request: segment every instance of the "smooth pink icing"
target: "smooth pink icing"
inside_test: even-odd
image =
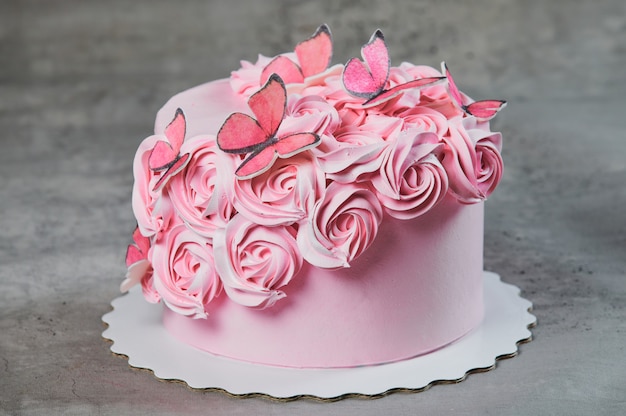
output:
[[[465,205],[448,196],[437,208],[414,220],[408,221],[385,218],[371,247],[348,268],[333,271],[316,268],[305,263],[297,278],[284,288],[285,297],[271,308],[259,310],[240,305],[222,296],[209,305],[209,320],[192,320],[164,308],[164,322],[167,329],[180,340],[215,354],[251,362],[292,367],[346,367],[396,361],[433,351],[461,337],[479,324],[483,315],[482,282],[483,204]]]

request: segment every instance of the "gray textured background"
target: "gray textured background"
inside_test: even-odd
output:
[[[626,4],[622,0],[570,1],[424,1],[420,0],[366,1],[103,1],[3,1],[0,11],[0,414],[349,414],[548,415],[623,414],[626,404],[626,283]],[[348,399],[331,405],[309,401],[277,403],[264,399],[236,399],[217,392],[193,391],[180,384],[159,381],[148,372],[130,369],[125,359],[111,355],[100,317],[109,310],[125,270],[123,258],[134,224],[130,204],[131,162],[136,147],[151,131],[156,110],[174,93],[212,79],[228,76],[241,59],[255,60],[257,52],[271,55],[290,50],[324,21],[333,28],[336,64],[354,55],[378,26],[384,30],[395,65],[404,60],[435,66],[447,59],[464,90],[474,97],[509,99],[509,106],[492,125],[504,133],[505,176],[498,190],[487,204],[485,261],[488,269],[496,271],[533,301],[539,322],[533,342],[523,345],[519,357],[499,362],[496,371],[473,375],[460,384],[436,386],[420,394],[395,394],[379,400]]]

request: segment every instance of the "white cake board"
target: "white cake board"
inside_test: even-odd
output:
[[[108,326],[101,336],[112,341],[111,352],[128,356],[129,366],[151,370],[159,379],[184,381],[190,388],[223,390],[233,395],[264,395],[285,401],[305,396],[329,401],[351,396],[379,397],[395,391],[422,391],[437,383],[452,383],[462,381],[469,373],[493,369],[497,359],[515,357],[519,343],[531,341],[530,328],[536,324],[536,318],[529,312],[533,304],[519,296],[519,288],[502,282],[497,274],[484,272],[485,316],[481,326],[459,340],[435,352],[400,362],[373,366],[339,369],[296,369],[253,364],[216,356],[189,346],[177,340],[167,332],[161,322],[162,306],[148,303],[143,298],[140,288],[136,287],[127,294],[117,298],[111,303],[114,309],[101,318]]]

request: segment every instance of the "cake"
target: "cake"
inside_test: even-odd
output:
[[[198,86],[173,96],[157,114],[154,134],[142,141],[134,158],[132,206],[138,224],[126,254],[127,273],[121,291],[139,285],[147,302],[163,303],[163,325],[174,338],[211,354],[252,363],[284,367],[311,368],[353,367],[393,362],[427,354],[456,341],[480,325],[483,315],[483,202],[493,191],[502,176],[501,134],[490,130],[489,121],[506,103],[498,100],[475,101],[458,90],[445,63],[441,70],[407,63],[392,67],[383,33],[378,29],[361,49],[361,58],[353,58],[344,65],[332,65],[332,36],[324,24],[309,38],[296,45],[295,50],[272,58],[260,55],[255,63],[243,61],[230,77]]]

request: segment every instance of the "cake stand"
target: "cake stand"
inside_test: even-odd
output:
[[[129,366],[151,370],[158,379],[182,381],[194,389],[221,390],[231,395],[248,397],[260,395],[280,400],[292,400],[305,397],[329,401],[355,396],[373,398],[381,397],[397,391],[421,392],[436,384],[461,382],[469,374],[494,369],[498,359],[514,357],[518,352],[518,345],[531,340],[532,335],[529,329],[536,325],[536,319],[530,312],[532,303],[519,296],[520,290],[515,286],[502,282],[496,273],[484,272],[485,317],[481,325],[462,338],[434,352],[399,362],[364,367],[329,369],[297,369],[254,364],[217,356],[194,348],[177,340],[167,332],[161,322],[162,305],[145,302],[139,287],[134,287],[130,292],[115,299],[111,303],[113,310],[101,317],[108,327],[101,336],[112,341],[111,352],[128,357]]]

